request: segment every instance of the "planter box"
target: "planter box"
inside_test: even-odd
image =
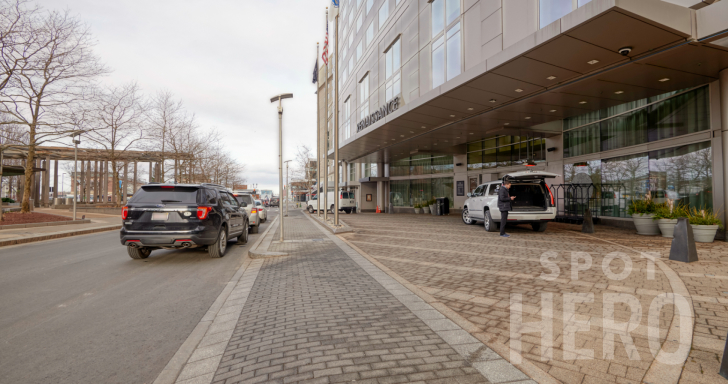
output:
[[[436,215],[436,209],[434,204],[433,204],[429,206],[430,212],[432,215]]]
[[[643,215],[637,214],[633,214],[632,216],[635,227],[638,235],[659,235],[660,231],[657,222],[653,218],[653,214],[647,214]]]
[[[424,214],[428,214],[430,213],[430,209],[428,205],[427,207],[423,207],[422,209]]]
[[[716,233],[719,228],[719,225],[691,225],[693,232],[695,242],[707,243],[711,243],[715,240]]]
[[[662,233],[662,237],[673,238],[674,230],[678,220],[676,219],[657,219],[657,223],[661,233]]]
[[[415,214],[419,214],[421,210],[421,208],[414,208],[414,212]]]

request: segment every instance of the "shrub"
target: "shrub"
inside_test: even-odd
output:
[[[644,199],[635,199],[630,202],[627,213],[630,215],[638,214],[640,215],[651,214],[655,212],[655,204],[651,199],[649,192]]]
[[[681,203],[674,204],[674,200],[668,200],[667,202],[659,204],[655,204],[654,215],[653,220],[666,219],[677,219],[683,217],[689,217],[690,214],[688,206]]]
[[[2,202],[7,203],[15,203],[16,201],[10,198],[4,197],[6,198],[2,198]]]
[[[691,225],[719,225],[720,229],[724,227],[721,221],[718,216],[718,213],[714,212],[710,209],[705,209],[699,210],[694,207],[689,212],[688,220]]]

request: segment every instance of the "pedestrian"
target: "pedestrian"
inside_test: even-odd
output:
[[[509,191],[511,184],[511,180],[505,179],[502,186],[498,191],[498,207],[500,211],[501,215],[500,230],[500,236],[507,238],[511,236],[505,233],[505,229],[507,221],[509,211],[513,210],[511,201],[515,199],[515,196],[510,196]]]

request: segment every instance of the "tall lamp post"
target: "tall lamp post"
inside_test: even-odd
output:
[[[271,98],[271,103],[278,102],[279,104],[278,108],[279,124],[279,194],[281,200],[283,196],[282,190],[283,188],[282,161],[282,119],[283,113],[282,100],[293,97],[294,96],[290,93],[286,94],[281,94]],[[279,224],[280,240],[282,243],[284,240],[284,221],[282,216]]]

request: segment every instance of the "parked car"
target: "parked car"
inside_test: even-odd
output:
[[[238,243],[245,244],[248,240],[248,213],[224,187],[212,184],[150,184],[141,187],[121,210],[123,223],[120,233],[121,244],[127,247],[128,255],[134,259],[146,259],[155,249],[173,249],[206,247],[211,257],[217,258],[225,256],[228,241],[237,237]]]
[[[554,220],[556,216],[556,208],[553,195],[545,180],[559,176],[555,174],[541,171],[523,171],[509,174],[503,177],[511,180],[512,184],[508,193],[516,198],[512,202],[512,211],[508,212],[508,224],[520,224],[524,223],[531,224],[534,231],[542,232],[546,230],[548,222]],[[468,198],[463,205],[462,219],[465,224],[472,225],[479,221],[483,221],[486,230],[490,232],[497,232],[501,223],[501,215],[497,205],[498,191],[502,184],[502,180],[481,184],[472,193],[468,193]]]
[[[356,209],[356,204],[355,199],[354,192],[339,191],[339,211],[343,211],[349,214]],[[311,213],[317,212],[318,208],[317,200],[318,196],[314,196],[313,199],[307,202],[307,210]],[[330,205],[328,208],[331,213],[333,213],[335,208],[334,201],[334,191],[328,191],[327,198],[326,202]],[[323,200],[320,204],[324,204]]]
[[[279,198],[275,197],[274,197],[272,198],[271,199],[269,205],[271,207],[276,206],[274,207],[279,207]]]
[[[257,208],[259,217],[260,218],[260,222],[263,223],[267,221],[267,210],[261,200],[255,200],[255,204]]]
[[[244,208],[247,212],[250,229],[250,233],[254,234],[259,232],[260,218],[258,211],[258,207],[256,207],[254,198],[251,194],[247,193],[233,193],[233,195],[238,202],[244,204]]]

